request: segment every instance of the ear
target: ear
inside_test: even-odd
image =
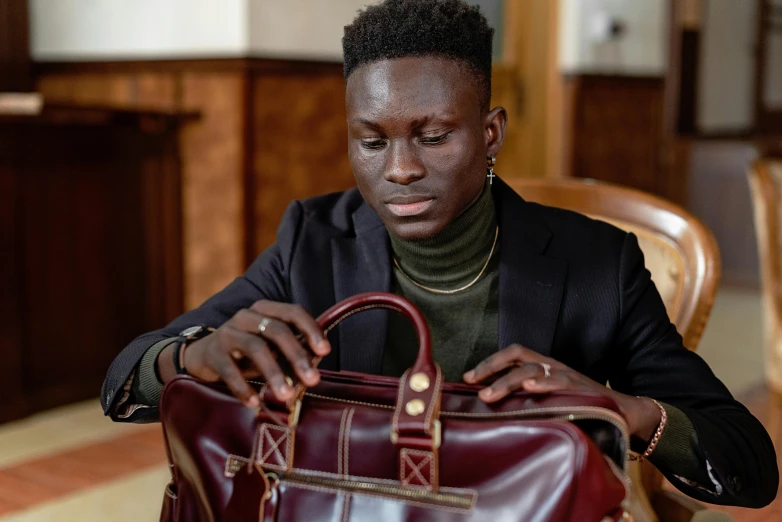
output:
[[[504,140],[507,124],[507,112],[503,107],[499,106],[488,112],[484,119],[484,132],[486,143],[487,156],[496,156],[501,148]]]

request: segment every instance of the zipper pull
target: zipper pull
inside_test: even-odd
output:
[[[261,522],[277,522],[277,511],[279,503],[279,486],[280,480],[279,476],[274,473],[264,473],[261,471],[266,487],[261,499],[260,508]]]

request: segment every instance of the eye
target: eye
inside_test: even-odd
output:
[[[445,141],[447,137],[450,133],[446,133],[438,136],[423,136],[419,138],[419,142],[426,145],[434,145],[439,144]]]
[[[385,140],[379,139],[369,139],[365,140],[361,140],[361,146],[366,149],[373,150],[377,150],[383,148],[385,144]]]

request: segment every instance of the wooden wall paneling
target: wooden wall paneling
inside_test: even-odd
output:
[[[49,127],[30,131],[24,140],[27,160],[19,193],[23,212],[21,220],[26,262],[25,302],[22,325],[25,333],[24,386],[30,409],[38,410],[94,396],[99,389],[105,371],[119,347],[146,330],[152,321],[147,318],[148,293],[158,290],[147,285],[144,258],[144,245],[138,173],[142,168],[138,133],[126,129]]]
[[[182,72],[182,108],[200,112],[200,121],[185,128],[182,135],[182,182],[183,188],[185,303],[187,309],[195,307],[222,288],[245,269],[243,189],[244,173],[244,127],[245,89],[243,71],[209,72]]]
[[[518,177],[539,177],[552,175],[552,169],[550,148],[557,146],[555,134],[549,131],[559,122],[557,118],[561,81],[558,74],[552,74],[556,68],[557,58],[557,3],[546,0],[531,0],[523,2],[505,2],[502,59],[494,64],[492,105],[503,105],[508,111],[509,121],[505,143],[497,159],[497,172],[509,178]]]
[[[27,0],[3,0],[0,4],[0,92],[7,91],[30,91],[33,85],[31,74],[29,51],[29,37]]]
[[[355,185],[347,154],[347,133],[342,68],[341,64],[324,64],[314,71],[304,64],[290,71],[281,73],[254,73],[254,166],[255,196],[253,212],[255,226],[255,255],[274,242],[276,229],[287,205],[293,200],[346,189]]]
[[[48,107],[40,117],[0,117],[0,197],[9,198],[0,204],[0,241],[7,256],[0,257],[0,267],[10,282],[0,285],[0,363],[0,422],[43,409],[93,397],[98,393],[107,368],[119,349],[137,335],[159,327],[181,312],[181,244],[179,240],[179,184],[176,172],[176,133],[180,117],[140,115],[129,112],[85,111]]]
[[[38,76],[37,88],[44,96],[47,101],[64,102],[88,105],[98,105],[171,111],[179,109],[178,75],[173,72],[159,71],[107,72],[88,70],[83,72],[63,72]]]
[[[570,170],[574,176],[598,179],[630,186],[675,200],[683,195],[677,190],[671,193],[667,181],[661,181],[660,156],[663,144],[664,79],[654,77],[639,77],[580,75],[567,78],[569,96],[573,97],[569,104],[572,109],[569,141],[573,144]]]
[[[12,166],[17,160],[19,152],[19,136],[9,130],[0,130],[0,251],[0,273],[2,277],[0,284],[0,398],[0,421],[21,416],[26,408],[23,391],[22,378],[22,337],[20,308],[23,302],[22,290],[24,283],[22,264],[25,260],[19,255],[21,244],[21,238],[18,231],[19,219],[18,179]]]
[[[67,102],[88,105],[98,105],[124,107],[134,107],[133,98],[134,76],[126,73],[110,74],[87,72],[67,72],[50,75],[38,76],[36,84],[37,90],[43,94],[45,101]]]
[[[181,140],[183,199],[184,288],[186,308],[193,308],[227,284],[244,269],[244,232],[242,190],[243,125],[247,118],[243,85],[247,64],[243,61],[209,61],[131,62],[72,64],[37,64],[37,86],[47,99],[87,105],[91,104],[161,110],[192,110],[201,113],[200,119],[184,128]]]
[[[148,121],[146,128],[151,137],[161,137],[159,141],[148,140],[147,147],[152,150],[142,151],[143,167],[140,182],[139,204],[142,208],[143,224],[145,241],[144,252],[146,260],[146,285],[159,291],[147,293],[148,298],[145,308],[148,325],[147,330],[158,329],[177,317],[184,309],[184,281],[183,266],[181,160],[179,153],[179,141],[176,128],[161,128]]]

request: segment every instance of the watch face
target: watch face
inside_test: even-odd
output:
[[[204,327],[200,326],[193,326],[183,330],[180,334],[180,335],[186,337],[190,337],[202,331]]]

